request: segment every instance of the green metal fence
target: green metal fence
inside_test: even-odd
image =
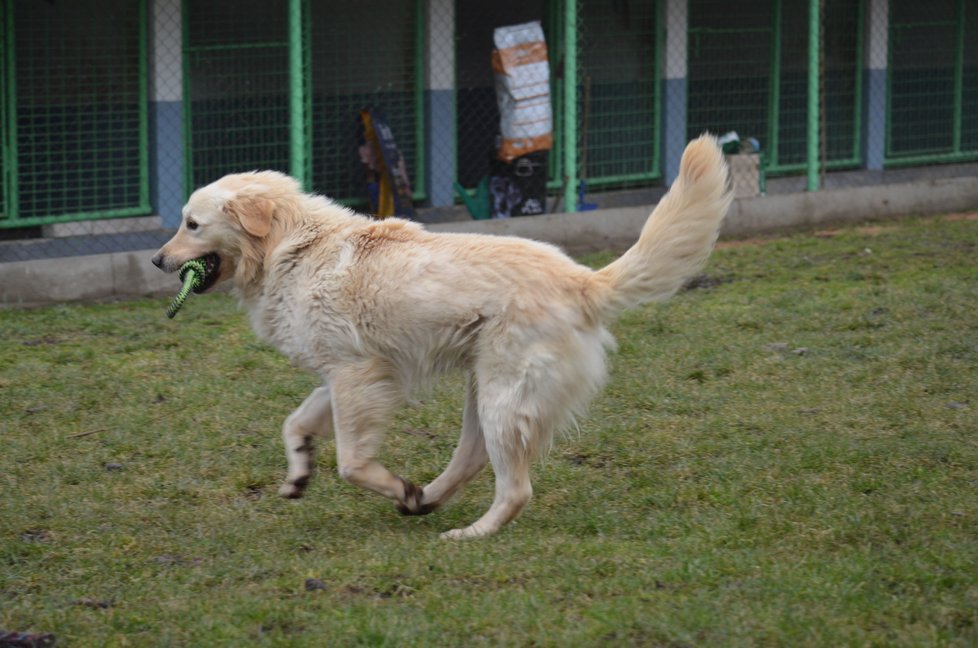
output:
[[[276,169],[296,176],[308,187],[350,204],[363,203],[362,172],[357,152],[357,126],[360,109],[371,107],[383,112],[396,136],[398,147],[410,166],[418,200],[423,198],[424,176],[421,21],[423,15],[421,2],[362,2],[336,6],[292,0],[215,3],[202,0],[184,0],[184,70],[186,123],[187,190],[208,183],[227,173],[256,168]]]
[[[70,2],[0,1],[0,229],[150,213],[149,192],[172,188],[155,182],[170,157],[181,157],[184,194],[229,172],[271,167],[297,176],[307,188],[360,207],[366,200],[365,182],[357,138],[357,116],[364,107],[378,108],[390,125],[411,177],[415,200],[422,206],[437,191],[451,203],[455,183],[471,191],[490,170],[500,123],[491,59],[493,29],[538,19],[543,27],[550,67],[553,134],[546,179],[552,209],[574,210],[580,179],[595,193],[627,188],[658,188],[671,179],[677,144],[704,131],[731,131],[760,140],[765,170],[793,182],[802,174],[810,191],[825,181],[827,172],[978,161],[978,7],[973,0],[748,0],[732,5],[721,0],[635,0],[607,3],[585,0],[500,0],[491,4],[443,0],[360,0],[344,3],[307,0],[241,0],[232,4],[199,0],[77,0]],[[160,153],[149,165],[148,119],[159,104],[147,104],[147,90],[158,78],[146,76],[154,52],[147,32],[173,42],[174,57],[164,98],[152,97],[174,117],[154,133]],[[153,27],[163,7],[170,23]],[[183,110],[183,128],[170,127]]]
[[[4,0],[0,8],[3,33],[2,54],[3,68],[1,97],[3,128],[3,148],[0,158],[4,175],[0,227],[18,227],[99,217],[129,216],[149,213],[147,162],[146,2],[142,0],[82,0],[66,3],[33,2],[25,0]]]
[[[204,0],[185,0],[183,9],[185,144],[186,190],[209,183],[230,172],[257,169],[275,169],[288,173],[290,169],[289,54],[289,23],[286,3],[248,0],[236,3],[211,2]]]
[[[578,14],[578,70],[579,96],[578,119],[580,126],[577,141],[580,168],[590,187],[618,187],[652,183],[660,177],[661,51],[661,26],[658,3],[652,0],[643,2],[615,3],[580,3]]]
[[[8,173],[6,162],[6,157],[11,147],[9,139],[10,131],[7,114],[7,78],[8,74],[6,46],[0,46],[0,224],[8,220],[8,210],[6,197],[8,193],[7,187],[11,179]],[[7,6],[0,2],[0,34],[6,44],[9,38],[7,28]]]
[[[720,133],[733,130],[743,137],[756,137],[763,147],[768,172],[797,172],[808,167],[809,117],[812,109],[808,78],[814,64],[821,81],[815,107],[822,117],[819,130],[825,133],[824,149],[819,153],[828,168],[852,167],[860,164],[863,30],[863,3],[844,0],[827,0],[819,6],[822,37],[819,59],[809,59],[809,2],[802,0],[765,0],[739,3],[736,7],[714,0],[690,0],[690,26],[688,138],[705,131]]]
[[[424,200],[425,168],[423,84],[424,60],[424,3],[419,0],[397,2],[371,1],[338,5],[313,3],[311,17],[312,84],[312,185],[316,190],[348,203],[361,203],[364,195],[363,173],[358,155],[357,127],[359,110],[370,107],[380,111],[393,132],[399,151],[407,162],[416,201]]]
[[[921,3],[910,0],[890,0],[889,84],[887,114],[887,159],[891,164],[911,164],[978,159],[978,8],[973,1],[964,0],[942,3]]]

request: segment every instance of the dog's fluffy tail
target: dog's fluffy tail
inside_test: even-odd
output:
[[[676,293],[685,281],[701,269],[715,244],[721,222],[732,200],[732,195],[728,188],[728,173],[726,163],[714,136],[704,135],[688,144],[682,157],[678,177],[668,192],[658,204],[645,224],[637,243],[618,259],[592,275],[594,303],[602,319],[611,319],[623,310],[646,302],[666,300]]]

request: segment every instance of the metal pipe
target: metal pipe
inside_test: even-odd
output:
[[[564,170],[566,180],[564,184],[564,209],[567,213],[576,211],[577,195],[577,99],[577,0],[566,0],[564,15],[564,68],[563,72],[564,82]]]
[[[820,0],[809,0],[808,50],[807,117],[807,191],[816,191],[819,187],[819,89],[820,17]]]
[[[958,0],[956,14],[955,58],[954,65],[954,94],[952,136],[952,153],[960,153],[962,145],[963,97],[965,32],[965,0]]]
[[[289,94],[290,172],[292,176],[299,180],[303,187],[308,188],[308,179],[306,175],[305,124],[304,114],[306,105],[305,96],[303,42],[303,31],[302,0],[289,0],[288,11],[289,40],[288,44],[289,66]]]
[[[776,168],[779,163],[778,153],[779,149],[780,123],[781,75],[782,27],[782,0],[774,0],[773,22],[771,38],[769,92],[769,105],[768,109],[769,121],[769,129],[768,142],[762,144],[765,151],[766,163],[769,168]]]

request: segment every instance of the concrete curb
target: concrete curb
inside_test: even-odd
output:
[[[967,177],[768,196],[735,200],[725,221],[720,235],[734,238],[821,225],[882,219],[909,214],[931,214],[970,210],[978,207],[978,177]],[[0,264],[0,304],[10,306],[118,298],[175,293],[179,286],[174,276],[161,273],[149,262],[155,250],[137,251],[6,263]],[[624,250],[635,241],[651,210],[650,205],[499,220],[453,222],[428,225],[428,230],[440,232],[462,232],[518,236],[552,243],[574,254],[605,250]]]
[[[7,306],[30,305],[87,300],[96,300],[153,295],[162,293],[175,294],[180,286],[175,276],[161,273],[150,261],[156,250],[135,251],[5,263],[0,264],[0,304]]]

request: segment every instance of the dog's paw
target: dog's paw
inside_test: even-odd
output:
[[[467,527],[459,529],[453,529],[440,534],[440,539],[445,540],[466,540],[484,537],[494,534],[494,530],[480,528],[474,524]]]
[[[396,507],[399,512],[404,515],[426,515],[438,507],[434,504],[423,504],[423,489],[400,477],[404,487],[404,498],[396,503]]]
[[[303,497],[304,493],[309,481],[309,476],[304,476],[292,481],[288,481],[282,484],[277,493],[282,497],[290,499],[295,499]]]

